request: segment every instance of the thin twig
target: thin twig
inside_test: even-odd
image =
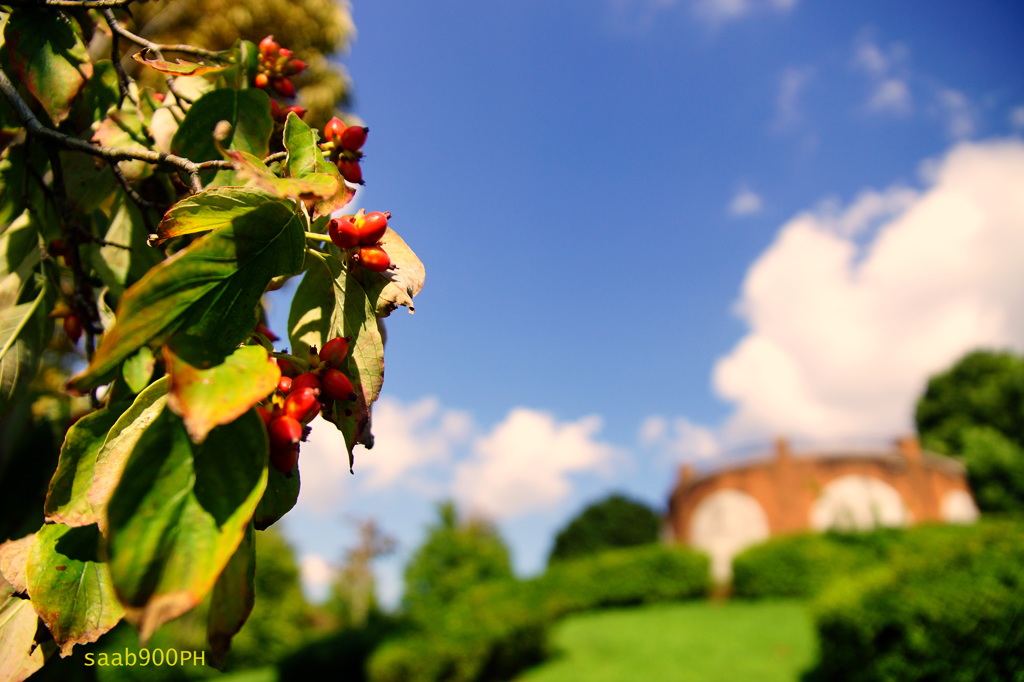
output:
[[[152,209],[162,211],[166,209],[165,205],[145,199],[133,188],[121,169],[117,162],[108,164],[118,182],[131,199],[142,209]]]
[[[80,151],[113,162],[125,160],[137,160],[156,165],[170,166],[188,174],[191,193],[198,193],[204,189],[199,175],[202,170],[218,168],[232,168],[231,163],[226,161],[211,161],[197,163],[180,156],[148,150],[134,150],[111,148],[92,144],[81,139],[69,136],[47,127],[38,120],[20,96],[4,70],[0,66],[0,90],[10,102],[15,112],[29,133],[71,150]]]
[[[126,7],[137,0],[7,0],[2,4],[14,7],[24,7],[28,6],[35,7],[43,6],[73,8],[96,9]]]
[[[118,83],[120,95],[119,107],[122,105],[125,99],[129,99],[134,104],[138,107],[138,101],[130,95],[129,84],[130,80],[121,62],[120,46],[119,45],[120,36],[117,31],[114,31],[111,22],[118,23],[111,9],[103,9],[103,14],[112,29],[111,34],[111,59],[118,77]]]
[[[162,52],[176,52],[219,61],[226,59],[223,53],[209,50],[185,44],[161,44],[155,43],[126,29],[113,15],[114,14],[107,9],[104,13],[106,21],[112,30],[128,40],[156,53],[158,57],[162,59]]]

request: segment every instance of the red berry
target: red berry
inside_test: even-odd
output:
[[[296,105],[285,107],[285,108],[281,110],[281,115],[282,119],[286,119],[290,113],[295,113],[298,118],[302,119],[306,113],[306,109],[300,106]]]
[[[291,392],[286,399],[284,405],[284,413],[288,416],[292,417],[300,422],[306,423],[315,416],[319,410],[319,403],[317,399],[317,393],[311,388],[305,387]]]
[[[357,151],[361,149],[367,138],[368,128],[360,126],[350,126],[343,131],[340,138],[340,146],[345,149],[353,151]]]
[[[269,77],[264,73],[258,73],[254,79],[254,83],[257,88],[266,88],[269,84]]]
[[[303,61],[298,59],[290,59],[286,65],[284,70],[287,75],[292,76],[300,74],[307,68],[307,64]],[[285,52],[282,49],[282,54]]]
[[[292,387],[292,378],[286,376],[282,376],[279,380],[277,385],[277,389],[283,394],[287,394],[291,391]]]
[[[310,388],[315,391],[315,395],[318,394],[321,388],[321,383],[316,374],[310,372],[306,372],[294,378],[292,382],[292,392],[296,392],[303,388]]]
[[[278,53],[282,58],[286,59],[290,59],[294,53],[290,49],[284,48],[280,48]]]
[[[153,94],[153,98],[158,102],[164,102],[165,98],[165,94],[157,92]]]
[[[365,268],[374,272],[382,272],[388,269],[391,263],[390,258],[386,252],[380,246],[362,246],[359,251],[359,260]]]
[[[280,96],[287,98],[294,98],[296,90],[293,82],[287,77],[274,79],[271,84]]]
[[[339,159],[337,165],[340,173],[346,181],[356,184],[363,184],[362,174],[360,165],[358,161],[347,159]]]
[[[258,323],[254,330],[257,333],[261,334],[271,341],[276,341],[279,339],[267,326],[262,323]]]
[[[272,449],[281,449],[294,446],[298,443],[302,436],[303,428],[299,421],[293,417],[288,415],[280,415],[272,419],[268,427],[268,433],[270,444]]]
[[[294,377],[300,374],[298,370],[289,360],[282,358],[277,358],[277,363],[283,376]]]
[[[274,40],[273,35],[268,35],[259,42],[259,50],[262,55],[277,54],[280,50],[280,45]]]
[[[324,130],[324,137],[327,142],[337,142],[341,136],[346,127],[343,121],[337,117],[333,117],[326,123]]]
[[[332,219],[328,225],[328,233],[333,243],[341,249],[345,249],[353,247],[359,244],[360,240],[358,228],[352,221],[350,216],[342,216],[344,217]]]
[[[322,383],[323,389],[323,395],[326,399],[333,400],[352,400],[354,391],[353,386],[350,380],[344,373],[337,369],[330,369],[324,374]]]
[[[377,244],[384,235],[388,226],[388,220],[391,213],[375,211],[364,216],[356,221],[356,225],[359,233],[359,244],[366,246]]]
[[[270,453],[270,462],[274,468],[284,474],[289,474],[295,467],[298,460],[299,450],[298,445],[290,445],[290,446],[279,448],[271,448]]]
[[[319,351],[319,357],[322,362],[326,363],[329,367],[336,368],[340,367],[349,350],[349,345],[347,339],[343,337],[337,337],[328,341]],[[326,381],[326,374],[323,380]]]
[[[271,412],[266,408],[262,406],[257,406],[256,409],[265,426],[269,427],[270,424],[273,418]]]
[[[72,343],[77,343],[83,332],[83,326],[79,317],[73,313],[63,319],[63,329]]]

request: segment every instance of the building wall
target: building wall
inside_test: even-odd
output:
[[[772,458],[698,477],[692,468],[684,466],[670,501],[668,522],[672,540],[709,551],[716,579],[723,581],[729,578],[732,557],[747,546],[773,536],[810,530],[861,529],[882,525],[906,525],[930,521],[971,522],[978,514],[965,479],[963,467],[954,460],[922,451],[914,438],[900,440],[889,452],[833,452],[794,454],[785,440],[778,441]]]

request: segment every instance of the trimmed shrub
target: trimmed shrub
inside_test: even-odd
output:
[[[778,538],[750,548],[736,557],[733,566],[733,595],[747,598],[786,597],[806,598],[816,596],[839,578],[862,573],[905,555],[925,555],[942,550],[950,544],[972,537],[978,532],[975,526],[933,524],[903,529],[878,529],[871,532],[808,534]]]
[[[526,581],[502,581],[471,587],[445,609],[434,612],[423,630],[384,643],[369,660],[369,679],[376,682],[477,682],[510,679],[527,667],[544,659],[548,652],[548,631],[551,624],[566,613],[616,606],[693,598],[705,595],[710,587],[709,558],[689,549],[657,545],[605,552],[591,557],[559,563],[542,576]]]
[[[871,534],[807,534],[778,538],[750,548],[738,555],[733,562],[733,594],[739,597],[754,598],[777,597],[810,597],[817,594],[838,576],[849,574],[877,565],[888,552],[884,536],[890,536],[894,531],[879,531]]]
[[[711,587],[709,561],[706,555],[686,548],[652,545],[629,549],[610,550],[587,558],[555,563],[541,579],[546,599],[548,612],[559,616],[571,612],[618,606],[678,600],[705,596]]]
[[[820,661],[805,677],[805,682],[845,681],[854,682],[883,679],[972,681],[977,680],[1024,680],[1024,528],[1020,523],[998,522],[942,533],[928,531],[917,547],[898,552],[890,565],[878,567],[860,576],[846,578],[822,594],[814,608],[820,644]]]

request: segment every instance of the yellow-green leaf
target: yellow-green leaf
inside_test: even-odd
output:
[[[214,427],[234,421],[274,390],[281,375],[279,366],[262,346],[248,345],[237,349],[220,364],[204,369],[191,364],[187,354],[180,355],[165,345],[163,352],[170,383],[168,406],[182,418],[193,443],[201,443]]]
[[[110,565],[115,587],[127,611],[127,618],[138,626],[144,643],[160,625],[189,611],[207,595],[241,542],[266,485],[268,445],[265,428],[253,410],[230,424],[214,429],[200,446],[192,443],[179,417],[164,409],[138,440],[108,506]]]
[[[46,524],[36,534],[36,540],[30,553],[27,566],[28,586],[34,608],[48,628],[61,651],[61,656],[69,656],[74,645],[93,642],[116,625],[124,615],[124,610],[114,592],[108,565],[99,558],[100,533],[95,525],[72,528],[61,524]]]
[[[304,250],[303,221],[290,204],[277,199],[259,204],[257,208],[224,217],[223,227],[200,239],[152,269],[123,294],[116,312],[116,324],[104,336],[87,369],[68,383],[70,388],[84,392],[109,380],[122,361],[144,345],[169,341],[175,343],[188,341],[193,347],[205,346],[214,362],[221,359],[250,334],[254,325],[254,311],[271,280],[276,276],[294,274],[302,268]]]

